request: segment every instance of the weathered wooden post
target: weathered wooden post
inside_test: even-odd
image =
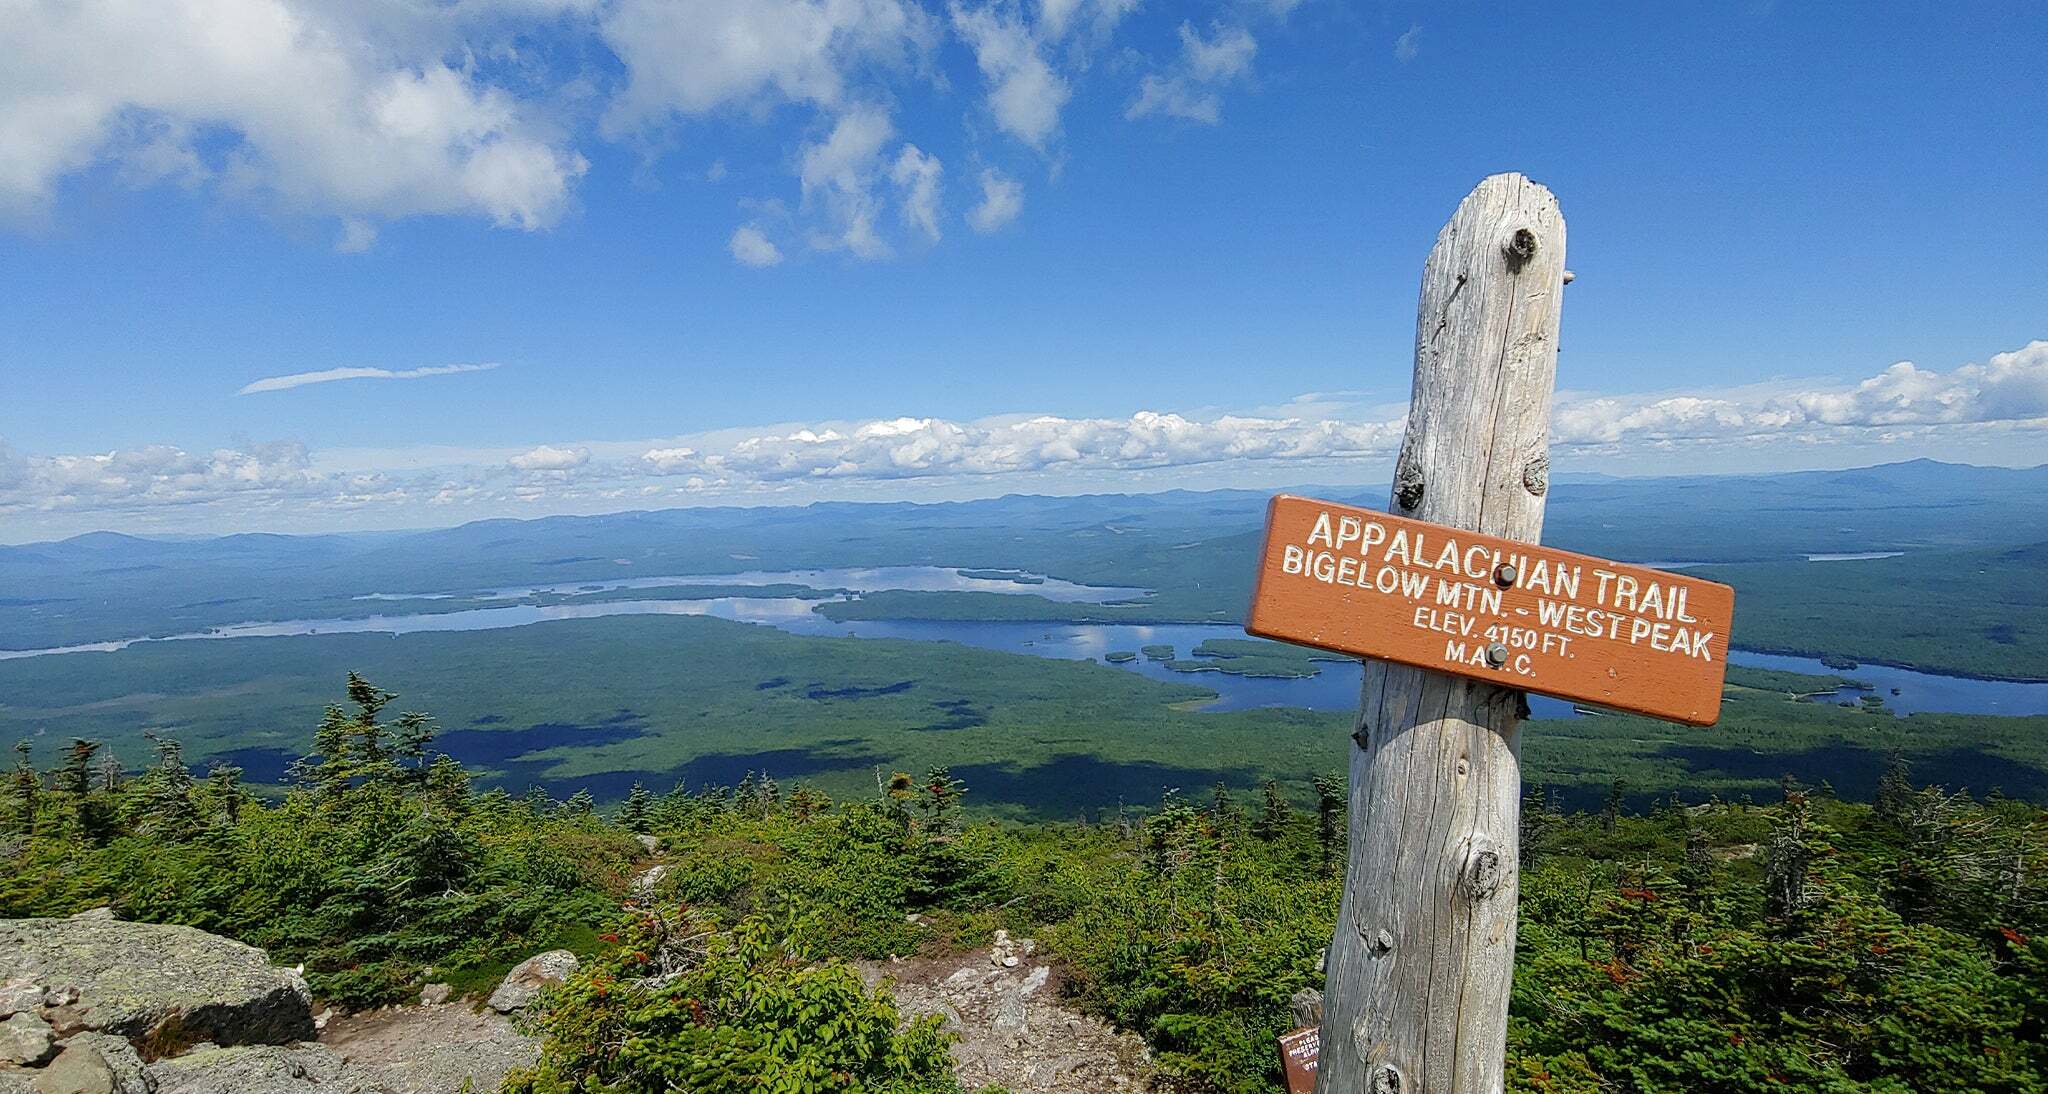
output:
[[[1381,661],[1368,661],[1350,765],[1349,862],[1338,925],[1329,954],[1317,1094],[1495,1094],[1502,1089],[1508,1003],[1515,947],[1520,779],[1517,732],[1528,707],[1519,689]],[[1548,481],[1548,425],[1555,378],[1566,241],[1565,223],[1552,193],[1518,173],[1489,176],[1461,202],[1428,256],[1421,281],[1411,405],[1393,487],[1391,513],[1520,541],[1540,538]]]
[[[1349,859],[1338,925],[1329,953],[1321,1030],[1295,1030],[1280,1043],[1295,1082],[1315,1059],[1317,1094],[1499,1094],[1516,931],[1520,780],[1517,734],[1529,691],[1696,725],[1712,725],[1720,707],[1735,594],[1726,584],[1538,546],[1548,484],[1547,427],[1555,374],[1566,230],[1552,194],[1516,173],[1484,179],[1443,229],[1425,265],[1418,316],[1413,396],[1387,513],[1283,494],[1272,499],[1247,632],[1368,658],[1352,756]]]

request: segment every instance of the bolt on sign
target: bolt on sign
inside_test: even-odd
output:
[[[1261,637],[1421,667],[1575,701],[1695,725],[1711,725],[1718,719],[1735,592],[1723,584],[1284,493],[1273,498],[1247,632]]]

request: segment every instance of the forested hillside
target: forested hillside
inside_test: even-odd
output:
[[[50,771],[20,762],[6,784],[0,916],[60,915],[107,903],[129,918],[193,924],[266,947],[282,962],[302,961],[318,996],[348,1007],[402,1000],[432,975],[477,992],[534,949],[562,944],[587,960],[537,1018],[548,1040],[539,1066],[507,1083],[515,1091],[753,1090],[761,1079],[803,1089],[935,1092],[955,1089],[935,1024],[902,1024],[887,992],[869,992],[839,960],[962,950],[1004,930],[1037,938],[1064,962],[1071,999],[1150,1040],[1161,1063],[1190,1090],[1277,1091],[1275,1036],[1290,1024],[1289,997],[1320,984],[1318,953],[1332,932],[1342,867],[1345,789],[1337,776],[1241,791],[1192,785],[1094,823],[1004,823],[976,813],[974,790],[945,768],[884,776],[872,790],[838,797],[754,772],[732,786],[637,788],[606,816],[585,792],[561,800],[472,790],[464,767],[438,750],[431,718],[398,712],[390,694],[354,677],[315,730],[281,800],[265,802],[226,766],[196,779],[169,738],[145,771],[124,771],[81,741]],[[1604,810],[1563,814],[1537,790],[1523,805],[1520,943],[1509,1050],[1515,1091],[2041,1090],[2048,1072],[2048,815],[2033,805],[1918,786],[1902,761],[1886,772],[1870,805],[1839,800],[1830,786],[1786,784],[1753,802],[1664,798],[1641,816],[1625,810],[1630,788],[1613,785]],[[649,855],[635,835],[651,835],[667,870],[649,898],[629,900],[627,878]]]

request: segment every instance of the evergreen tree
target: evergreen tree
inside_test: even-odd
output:
[[[920,809],[923,814],[925,831],[932,836],[949,835],[956,827],[959,802],[966,792],[966,784],[952,776],[947,766],[937,766],[930,769],[926,778]]]
[[[1619,776],[1611,781],[1609,793],[1604,804],[1602,814],[1602,831],[1611,835],[1616,831],[1622,814],[1625,799],[1626,783]]]
[[[1262,785],[1263,807],[1259,818],[1253,826],[1253,834],[1261,840],[1271,841],[1283,834],[1292,815],[1292,807],[1281,793],[1277,781],[1269,778]]]
[[[1335,867],[1344,841],[1343,820],[1345,814],[1346,780],[1341,774],[1329,773],[1313,777],[1313,784],[1317,799],[1317,822],[1316,833],[1319,852],[1319,876],[1327,879],[1335,875]]]
[[[89,793],[96,752],[99,748],[99,742],[74,737],[64,754],[64,759],[54,778],[54,787],[57,791],[80,799]]]
[[[1905,827],[1910,820],[1915,794],[1908,762],[1902,750],[1894,748],[1889,752],[1887,765],[1877,784],[1873,806],[1878,816],[1898,827]]]
[[[141,823],[145,829],[175,841],[189,837],[197,828],[198,816],[192,794],[194,783],[190,770],[183,760],[181,744],[174,738],[145,732],[144,736],[157,748],[158,762],[141,779]]]
[[[1243,821],[1243,811],[1235,799],[1227,783],[1220,780],[1213,785],[1211,795],[1211,813],[1218,828],[1227,831],[1237,830]]]
[[[502,789],[495,788],[482,798],[472,801],[469,774],[460,762],[445,753],[434,756],[425,773],[423,789],[424,799],[445,815],[458,819],[464,817],[475,807],[495,812],[510,801]]]
[[[1764,852],[1765,913],[1776,920],[1791,921],[1798,920],[1811,903],[1815,894],[1810,881],[1810,872],[1815,855],[1815,847],[1808,837],[1808,814],[1804,795],[1794,791],[1787,796],[1782,821],[1773,828]]]
[[[916,792],[914,780],[907,773],[895,772],[888,779],[882,790],[884,813],[903,833],[908,833],[912,825],[910,806]]]
[[[630,832],[641,833],[648,831],[652,815],[653,801],[652,794],[636,780],[615,818],[616,823]]]
[[[11,831],[30,832],[34,830],[41,788],[40,776],[31,761],[31,747],[26,740],[16,742],[17,760],[9,781],[9,827]]]
[[[831,799],[821,791],[807,783],[798,783],[789,795],[788,803],[791,816],[799,823],[808,823],[822,814],[831,807]]]
[[[562,814],[572,818],[584,818],[592,816],[595,811],[595,801],[588,788],[580,788],[562,805]]]
[[[421,712],[402,712],[397,725],[394,753],[398,764],[410,783],[422,784],[427,780],[432,764],[429,758],[430,746],[437,733],[437,728],[430,717]]]
[[[213,815],[209,822],[232,826],[239,821],[242,808],[251,797],[242,784],[243,768],[218,760],[210,764],[205,787],[205,794]]]
[[[1688,908],[1697,913],[1711,913],[1716,863],[1704,828],[1694,825],[1687,828],[1684,850],[1684,858],[1677,877],[1681,893]]]

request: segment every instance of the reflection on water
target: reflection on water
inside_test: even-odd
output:
[[[890,590],[921,591],[971,591],[1030,594],[1062,603],[1102,603],[1146,596],[1144,588],[1084,585],[1019,570],[971,570],[971,577],[958,568],[927,566],[888,566],[884,567],[829,568],[647,577],[505,587],[471,594],[470,600],[507,600],[539,595],[566,595],[623,589],[646,589],[691,586],[763,586],[783,584],[867,592]],[[442,593],[373,593],[352,598],[361,600],[449,599],[459,594]]]

